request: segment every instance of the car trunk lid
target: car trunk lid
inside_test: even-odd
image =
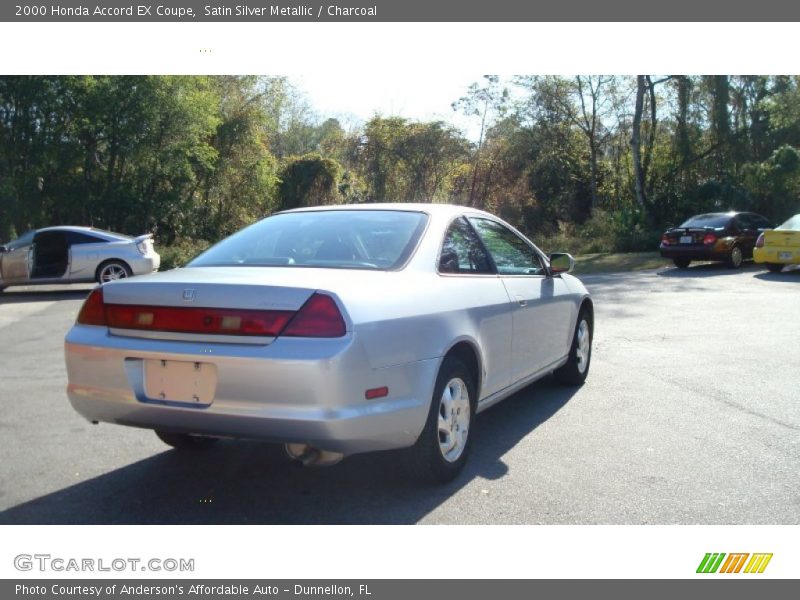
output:
[[[115,282],[102,286],[108,329],[114,335],[161,339],[265,344],[271,342],[287,325],[317,291],[310,287],[271,284],[262,272],[253,269],[225,270],[209,269],[183,269]]]
[[[718,232],[713,228],[689,227],[687,228],[675,228],[665,233],[665,237],[671,244],[678,245],[703,245],[706,235]]]
[[[775,229],[776,230],[768,230],[764,232],[764,241],[766,246],[785,247],[800,247],[800,231]]]

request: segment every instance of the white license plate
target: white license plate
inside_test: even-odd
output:
[[[791,260],[792,258],[792,252],[779,252],[778,255],[779,260]]]
[[[693,243],[693,236],[681,236],[679,240],[681,244],[689,244]]]
[[[217,380],[216,365],[208,363],[165,360],[144,360],[144,382],[145,394],[150,400],[187,403],[201,406],[213,403]]]

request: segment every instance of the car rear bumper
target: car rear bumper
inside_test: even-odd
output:
[[[283,442],[307,443],[319,449],[348,454],[410,446],[418,439],[426,419],[439,362],[438,358],[377,369],[371,368],[362,349],[351,336],[332,340],[278,339],[268,345],[208,344],[111,336],[104,327],[77,325],[67,335],[65,350],[68,379],[67,393],[73,408],[88,420],[176,432]],[[213,398],[201,405],[148,396],[146,371],[162,360],[207,365],[215,372]],[[388,386],[389,396],[374,400],[365,399],[365,390]]]
[[[707,261],[722,261],[727,259],[728,255],[727,249],[723,251],[717,249],[713,246],[708,247],[671,245],[666,246],[662,244],[660,247],[660,253],[662,257],[672,259],[681,259]]]
[[[160,267],[160,255],[154,252],[153,253],[128,261],[134,276],[135,275],[142,275],[151,273],[158,270]]]
[[[753,259],[755,263],[786,264],[800,264],[800,248],[792,247],[772,247],[764,246],[760,248],[754,248],[753,255]]]

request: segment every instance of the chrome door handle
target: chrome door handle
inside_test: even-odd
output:
[[[518,294],[515,298],[518,304],[523,307],[527,305],[527,300],[523,297],[519,295]]]

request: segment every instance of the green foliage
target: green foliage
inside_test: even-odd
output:
[[[0,76],[0,238],[5,240],[31,228],[57,224],[93,225],[132,234],[156,232],[166,268],[183,263],[203,247],[278,209],[348,202],[451,202],[495,211],[545,247],[578,253],[653,249],[663,228],[704,210],[756,210],[777,223],[800,211],[800,78],[796,76],[575,76],[516,77],[511,94],[496,75],[470,86],[453,107],[471,118],[481,132],[472,139],[445,122],[376,116],[364,124],[344,126],[338,119],[316,116],[303,95],[285,77],[195,76]],[[634,180],[633,137],[639,150]]]
[[[161,245],[157,239],[156,245],[156,251],[160,254],[161,260],[160,270],[165,271],[184,266],[190,261],[210,246],[209,242],[205,240],[199,240],[184,238],[174,239],[170,245]]]
[[[453,178],[458,168],[468,156],[468,147],[461,134],[441,121],[422,123],[412,122],[399,117],[385,118],[376,116],[367,123],[358,154],[365,179],[369,188],[369,200],[377,202],[389,201],[416,202],[440,202],[448,200],[448,193],[452,188]]]
[[[339,203],[339,185],[342,174],[341,165],[335,160],[323,157],[315,152],[299,157],[293,157],[289,159],[280,173],[279,196],[279,207],[283,210],[307,206],[319,206]]]
[[[642,222],[642,214],[634,212],[611,213],[597,208],[588,220],[578,225],[564,221],[560,221],[557,232],[537,240],[536,234],[531,232],[531,236],[544,251],[551,252],[564,251],[575,255],[584,254],[620,252],[630,252],[650,250],[657,247],[662,232],[650,229]]]

